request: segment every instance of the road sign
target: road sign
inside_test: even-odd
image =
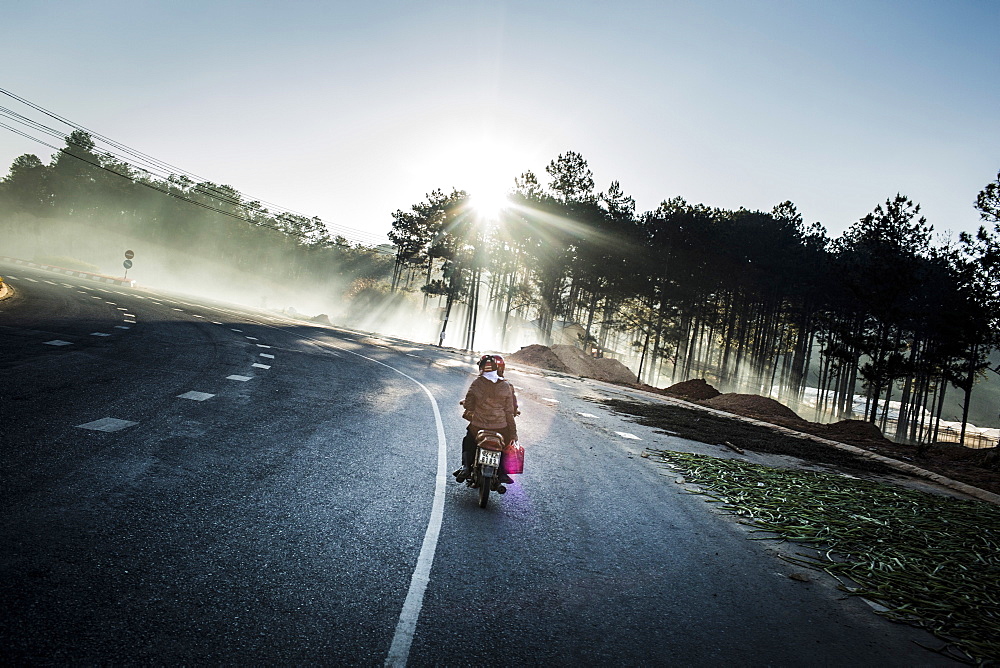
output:
[[[134,252],[131,250],[126,250],[125,255],[126,260],[130,260],[134,258]]]
[[[127,259],[123,262],[123,266],[126,270],[131,268],[133,265],[132,261],[128,259]]]

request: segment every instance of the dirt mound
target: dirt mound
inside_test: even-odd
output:
[[[619,361],[611,358],[596,359],[585,354],[579,349],[566,345],[557,345],[550,348],[536,343],[523,348],[507,357],[511,362],[518,363],[613,383],[626,384],[635,384],[635,374]]]
[[[823,425],[821,429],[823,436],[832,440],[851,442],[868,440],[882,442],[888,441],[877,426],[869,422],[861,420],[844,420],[837,422]]]
[[[627,384],[636,384],[636,375],[630,369],[617,359],[607,358],[591,359],[593,373],[590,377],[612,383]]]
[[[663,390],[664,393],[676,397],[693,401],[702,401],[712,399],[722,394],[703,379],[691,379],[669,386]]]
[[[580,376],[588,376],[591,369],[590,363],[593,359],[584,354],[582,350],[568,345],[554,345],[550,349],[566,367],[570,373]]]
[[[561,372],[567,372],[569,371],[565,364],[546,346],[537,344],[533,344],[522,348],[516,352],[507,356],[507,360],[517,363],[551,370]]]
[[[796,413],[782,404],[770,398],[755,395],[731,393],[727,393],[698,403],[716,409],[765,420],[773,418],[796,421],[803,421]]]

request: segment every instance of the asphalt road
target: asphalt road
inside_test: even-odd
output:
[[[0,660],[24,664],[255,664],[379,665],[391,658],[412,665],[596,665],[773,666],[942,665],[950,662],[915,643],[940,646],[930,635],[876,616],[864,601],[844,597],[827,578],[810,572],[806,583],[788,577],[796,570],[735,523],[638,455],[644,447],[664,447],[664,437],[612,414],[590,400],[616,391],[598,383],[511,369],[521,403],[520,435],[527,452],[525,474],[482,510],[473,491],[440,474],[458,467],[463,424],[458,403],[473,376],[469,356],[439,348],[287,320],[276,315],[149,290],[114,287],[18,266],[0,266],[17,296],[0,302],[0,636]],[[448,459],[439,463],[442,432]]]

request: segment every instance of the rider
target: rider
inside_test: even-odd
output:
[[[462,442],[462,468],[454,472],[456,479],[461,482],[470,476],[476,451],[476,433],[483,429],[497,431],[502,435],[505,443],[510,443],[517,440],[517,432],[514,418],[517,411],[517,402],[512,385],[502,377],[505,365],[501,356],[487,354],[482,356],[478,363],[480,374],[472,383],[462,403],[465,407],[463,418],[470,422]],[[509,483],[513,480],[502,469],[499,476],[501,483]]]

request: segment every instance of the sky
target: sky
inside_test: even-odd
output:
[[[530,169],[546,183],[545,165],[568,150],[583,154],[601,191],[617,180],[642,213],[675,196],[713,207],[767,210],[788,199],[796,204],[806,223],[821,222],[834,238],[897,192],[911,197],[939,233],[974,231],[980,224],[974,197],[1000,170],[1000,1],[869,1],[543,2],[355,2],[317,1],[251,2],[119,0],[65,2],[0,0],[0,87],[105,136],[255,199],[322,219],[367,241],[386,239],[395,209],[407,209],[434,189],[460,188],[485,197],[513,186],[513,178]],[[33,152],[47,162],[52,150],[0,128],[0,176],[18,155]],[[0,95],[0,106],[21,109]]]

